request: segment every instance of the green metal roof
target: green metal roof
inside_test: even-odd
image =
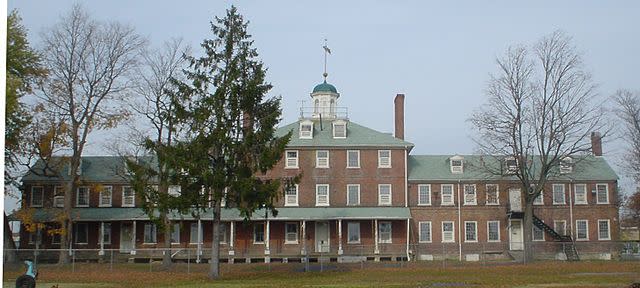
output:
[[[82,159],[80,178],[82,180],[97,182],[108,182],[113,183],[128,182],[127,172],[125,166],[124,157],[118,156],[83,156]],[[70,176],[68,172],[68,158],[59,157],[54,159],[50,162],[55,163],[57,160],[59,164],[51,164],[49,165],[57,168],[48,169],[47,175],[43,174],[43,169],[44,165],[42,161],[38,161],[32,168],[33,171],[28,172],[22,179],[24,181],[66,181],[70,180]],[[138,158],[138,161],[155,162],[155,157],[143,156]],[[56,173],[60,175],[60,178],[52,176]]]
[[[403,207],[348,207],[296,208],[288,207],[286,208],[277,208],[278,214],[276,217],[269,213],[268,219],[275,220],[325,220],[348,219],[410,219],[410,213],[409,208]],[[102,221],[119,221],[142,220],[149,220],[149,217],[139,208],[128,208],[114,207],[112,208],[74,208],[71,213],[73,221],[85,221],[89,222]],[[50,222],[55,221],[57,213],[62,209],[35,209],[33,219],[37,222]],[[239,210],[235,209],[222,209],[221,219],[224,221],[239,221],[243,220]],[[172,213],[170,217],[173,220],[196,220],[190,213],[181,215],[177,213]],[[252,219],[264,219],[266,210],[261,209],[253,213]],[[206,220],[212,220],[213,216],[212,209],[207,209],[199,219]],[[13,215],[9,215],[10,220],[19,220]]]
[[[389,133],[383,133],[360,125],[353,122],[347,121],[347,137],[342,139],[337,139],[333,138],[332,127],[332,120],[323,120],[321,125],[320,120],[314,120],[313,131],[313,139],[300,139],[299,134],[300,122],[295,122],[279,128],[275,131],[277,136],[285,135],[287,132],[292,131],[292,137],[287,147],[316,147],[320,148],[325,147],[389,147],[393,148],[406,147],[412,148],[414,144],[394,137]]]
[[[495,173],[500,170],[500,162],[498,157],[474,155],[460,155],[464,158],[463,173],[452,173],[450,166],[450,158],[457,155],[410,155],[408,161],[408,181],[428,181],[441,180],[445,181],[472,180],[516,180],[515,176],[501,176]],[[575,165],[571,173],[560,174],[558,170],[552,171],[552,180],[568,181],[572,180],[587,181],[613,181],[619,178],[603,157],[598,157],[587,155],[582,155],[573,157]]]
[[[332,85],[326,82],[326,79],[324,82],[315,86],[312,93],[321,92],[326,92],[337,93],[337,89]]]

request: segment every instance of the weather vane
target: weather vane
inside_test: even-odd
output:
[[[331,54],[331,50],[328,48],[327,44],[327,40],[325,37],[324,41],[324,45],[323,48],[325,52],[324,57],[324,74],[323,72],[324,82],[325,82],[328,75],[327,70],[327,54]]]

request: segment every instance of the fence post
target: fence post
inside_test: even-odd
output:
[[[189,275],[190,273],[190,250],[191,249],[187,248],[187,271]]]
[[[113,263],[114,259],[113,256],[114,252],[113,254],[113,249],[111,249],[110,252],[111,252],[110,257],[110,270],[113,271]]]
[[[72,272],[75,272],[75,257],[76,251],[73,250],[73,248],[69,251],[71,251],[72,257]]]
[[[446,267],[446,250],[445,245],[446,244],[442,243],[442,250],[443,252],[442,257],[443,255],[442,261],[443,269],[447,268]]]

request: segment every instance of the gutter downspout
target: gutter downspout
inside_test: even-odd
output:
[[[404,171],[405,189],[405,207],[408,207],[408,147],[406,146],[404,150],[404,157],[405,167]],[[410,261],[410,218],[408,218],[406,222],[406,251],[407,261]]]
[[[457,203],[458,201],[458,229],[459,257],[459,261],[462,261],[462,246],[461,227],[461,204],[460,199],[461,189],[461,180],[458,180]]]

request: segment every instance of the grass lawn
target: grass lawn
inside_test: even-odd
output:
[[[445,268],[441,262],[422,262],[405,264],[388,262],[384,263],[346,264],[328,263],[323,265],[324,271],[304,272],[304,264],[297,263],[247,264],[222,264],[222,279],[215,281],[209,281],[206,275],[208,264],[190,264],[188,274],[186,264],[178,264],[170,271],[148,271],[160,269],[158,265],[140,264],[119,264],[114,266],[112,271],[109,264],[76,264],[74,273],[71,266],[40,265],[39,272],[38,287],[51,287],[57,284],[59,288],[70,287],[198,287],[403,287],[626,287],[635,282],[640,282],[640,262],[595,261],[583,261],[575,263],[557,262],[537,262],[529,265],[515,264],[493,264],[489,265],[449,262]],[[4,267],[3,287],[14,287],[15,278],[23,271],[21,267]],[[314,270],[319,270],[319,263],[312,263],[310,267]]]

